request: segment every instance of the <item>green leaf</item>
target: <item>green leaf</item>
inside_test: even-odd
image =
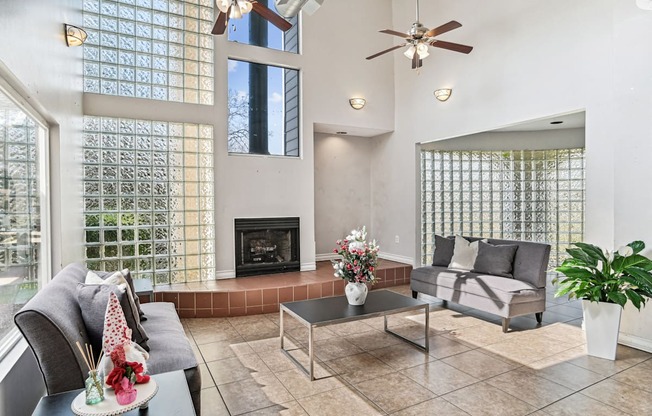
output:
[[[608,292],[607,294],[607,298],[615,303],[620,304],[618,305],[623,306],[627,303],[627,298],[623,293],[619,292]]]
[[[632,242],[627,245],[628,246],[632,248],[634,252],[634,254],[638,254],[640,252],[645,248],[645,243],[642,241],[638,240]]]
[[[561,266],[555,269],[555,270],[569,277],[582,280],[595,279],[594,273],[586,269],[572,266]]]
[[[596,246],[591,244],[585,243],[575,243],[575,245],[581,249],[589,256],[593,259],[597,261],[601,260],[605,263],[608,262],[602,250]]]
[[[578,248],[567,248],[566,250],[569,255],[576,260],[581,261],[585,263],[587,267],[593,266],[597,266],[597,261],[589,256],[589,255],[582,250]]]
[[[646,291],[649,292],[652,287],[652,276],[649,272],[642,269],[635,267],[627,269],[627,274],[632,277],[633,277],[636,282],[635,285],[647,289]],[[652,293],[648,296],[652,297]]]
[[[637,309],[640,310],[641,304],[641,303],[643,299],[640,295],[633,290],[629,289],[627,289],[625,293],[630,300]]]
[[[573,281],[572,283],[560,286],[557,290],[554,296],[559,297],[563,296],[572,291],[574,292],[576,288],[577,285]]]

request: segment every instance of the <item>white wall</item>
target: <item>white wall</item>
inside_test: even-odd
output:
[[[78,147],[81,123],[81,52],[81,48],[68,48],[63,37],[63,23],[81,25],[81,0],[55,0],[46,2],[34,0],[15,1],[9,0],[0,0],[0,74],[49,122],[51,155],[52,233],[53,271],[59,270],[61,265],[80,259],[82,254],[81,207],[80,195],[81,184],[79,180],[80,166]],[[22,340],[0,365],[0,416],[9,416],[29,414],[45,391],[42,379],[34,358],[26,343]]]
[[[352,229],[366,225],[369,238],[374,238],[371,222],[371,151],[374,139],[349,136],[339,136],[323,134],[315,134],[315,161],[314,165],[315,175],[315,233],[317,260],[332,257],[335,241],[346,237]]]
[[[586,110],[586,153],[587,161],[586,240],[605,247],[616,247],[637,238],[652,243],[652,217],[648,214],[652,195],[646,191],[652,178],[652,165],[647,162],[648,155],[652,154],[652,78],[652,50],[644,46],[652,34],[652,13],[638,9],[634,1],[592,0],[531,2],[504,0],[485,4],[470,0],[452,2],[437,0],[422,3],[421,21],[433,26],[455,19],[465,26],[440,37],[444,40],[473,45],[475,49],[468,55],[433,49],[419,74],[410,70],[408,61],[399,54],[395,54],[396,133],[384,137],[379,143],[375,165],[401,167],[376,172],[372,206],[375,232],[381,241],[403,230],[409,234],[396,249],[396,254],[417,258],[415,242],[418,220],[417,215],[401,215],[405,211],[416,213],[415,143],[491,130],[517,122],[580,110]],[[407,28],[414,19],[411,0],[393,0],[394,28]],[[433,90],[444,86],[454,88],[454,93],[447,103],[436,102],[432,95]],[[648,337],[652,339],[652,325],[647,325]]]

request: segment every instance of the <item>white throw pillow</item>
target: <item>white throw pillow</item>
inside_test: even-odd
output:
[[[455,243],[453,256],[449,265],[448,268],[452,269],[468,271],[472,270],[478,253],[479,243],[478,241],[470,242],[462,237],[460,236],[455,236]],[[484,239],[483,242],[488,241]]]
[[[88,271],[85,280],[85,284],[114,285],[118,286],[123,292],[127,289],[128,283],[124,276],[121,272],[116,272],[108,278],[103,279],[96,274],[92,271]]]

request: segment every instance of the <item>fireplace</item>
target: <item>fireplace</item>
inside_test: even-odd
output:
[[[299,217],[287,217],[283,218],[235,218],[235,247],[236,277],[296,271],[300,271],[299,230]]]

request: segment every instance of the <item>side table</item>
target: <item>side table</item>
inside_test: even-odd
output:
[[[183,370],[170,372],[158,374],[152,376],[158,384],[159,388],[158,393],[150,400],[148,408],[143,410],[136,409],[123,414],[129,416],[159,415],[192,416],[196,415]],[[66,416],[73,415],[71,408],[72,401],[83,389],[76,390],[43,397],[39,402],[32,416]]]
[[[141,278],[137,279],[133,279],[134,289],[137,296],[149,296],[149,301],[154,303],[153,287],[151,279],[147,278]]]

